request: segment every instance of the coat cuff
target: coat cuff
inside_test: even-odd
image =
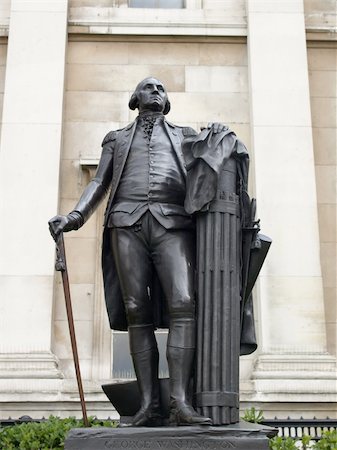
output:
[[[69,221],[68,225],[65,227],[65,231],[78,230],[84,223],[84,219],[81,213],[77,211],[71,211],[67,216],[67,217]]]

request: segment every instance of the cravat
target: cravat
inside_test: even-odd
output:
[[[141,118],[141,127],[143,131],[145,138],[149,144],[149,142],[150,142],[154,124],[157,118],[156,116],[146,116]]]

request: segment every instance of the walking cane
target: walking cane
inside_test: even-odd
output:
[[[85,427],[89,427],[90,426],[88,421],[85,402],[80,369],[79,362],[73,316],[70,293],[69,281],[67,267],[66,262],[64,240],[62,231],[56,242],[56,254],[57,252],[55,267],[56,271],[60,271],[62,275],[63,286],[66,306],[67,316],[73,356],[76,374],[78,388],[81,404],[83,420]]]

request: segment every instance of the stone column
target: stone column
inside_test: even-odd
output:
[[[329,400],[326,396],[336,392],[335,360],[326,353],[326,337],[322,281],[320,264],[316,190],[313,149],[303,0],[247,0],[249,69],[251,101],[251,123],[255,168],[255,182],[258,211],[264,233],[274,239],[258,285],[261,330],[259,338],[260,352],[253,375],[258,401],[286,401],[284,395],[293,394],[292,400],[304,399],[303,395],[310,394],[306,401],[320,401]]]
[[[36,383],[41,386],[41,379],[56,379],[61,377],[56,358],[51,351],[52,308],[55,248],[48,231],[47,221],[58,211],[59,168],[61,145],[66,43],[67,37],[67,0],[11,0],[10,25],[1,134],[0,163],[1,170],[0,185],[0,244],[1,252],[0,277],[0,390],[10,391],[10,386],[34,386],[27,379],[36,379]]]

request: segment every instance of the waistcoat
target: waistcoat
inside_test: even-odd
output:
[[[177,160],[175,152],[163,124],[162,117],[156,119],[150,141],[146,137],[139,119],[135,132],[124,169],[115,195],[114,202],[108,221],[108,227],[120,227],[131,226],[140,219],[145,212],[149,210],[154,217],[166,228],[191,226],[191,220],[183,208],[186,188],[184,175]]]

